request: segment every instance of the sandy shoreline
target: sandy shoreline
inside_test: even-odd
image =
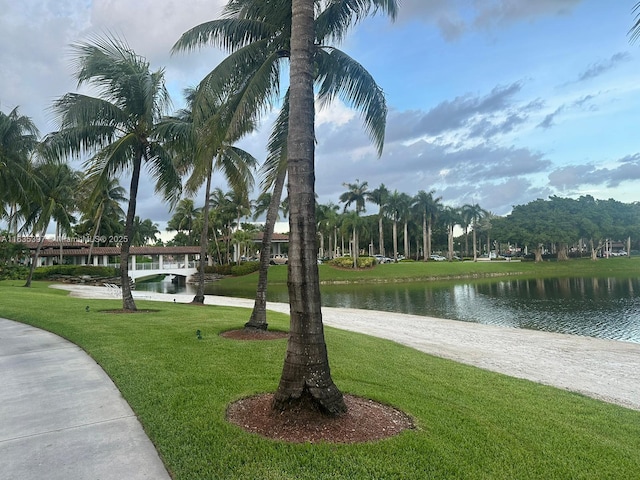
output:
[[[494,326],[404,314],[364,310],[323,307],[323,320],[325,325],[388,339],[430,354],[493,371],[580,393],[588,396],[640,411],[640,344],[570,335]],[[55,285],[54,287],[71,291],[72,296],[87,298],[115,298],[107,288],[76,285]],[[187,303],[192,300],[192,295],[174,295],[138,292],[133,295],[138,299]],[[253,300],[228,297],[206,296],[205,303],[210,304],[253,308]],[[267,307],[271,310],[289,313],[288,304],[270,302]]]

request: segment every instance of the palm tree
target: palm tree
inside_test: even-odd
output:
[[[463,210],[467,218],[470,223],[472,228],[473,252],[473,257],[474,261],[477,261],[477,239],[476,235],[481,221],[487,213],[487,211],[483,209],[477,204],[463,206]]]
[[[409,222],[411,219],[411,207],[412,199],[409,195],[405,193],[400,193],[400,201],[397,205],[399,218],[403,221],[404,227],[404,233],[403,237],[404,247],[404,254],[405,258],[410,258],[409,227],[408,229]]]
[[[379,206],[378,219],[379,250],[379,254],[383,256],[385,255],[384,244],[384,235],[383,224],[384,212],[386,205],[387,199],[390,193],[383,183],[379,187],[367,193],[367,199]]]
[[[393,190],[395,191],[388,196],[386,204],[385,215],[392,220],[393,228],[393,258],[396,263],[398,260],[398,240],[397,225],[399,220],[401,219],[404,201],[402,195],[404,195],[397,190]]]
[[[200,212],[200,209],[195,207],[194,199],[190,198],[184,198],[179,201],[174,210],[173,215],[167,224],[167,230],[186,231],[190,240],[192,237],[195,220]]]
[[[72,214],[75,207],[75,196],[79,183],[79,174],[71,169],[66,163],[44,162],[36,167],[34,173],[41,195],[32,197],[28,210],[24,215],[25,219],[24,229],[30,229],[34,236],[39,236],[39,240],[30,268],[25,287],[30,287],[34,270],[37,264],[40,251],[48,228],[52,219],[56,222],[60,232],[71,233],[71,225],[76,222]]]
[[[8,217],[8,229],[17,235],[17,205],[26,203],[33,192],[37,190],[37,185],[33,177],[32,167],[30,157],[38,145],[38,131],[32,120],[28,117],[20,115],[17,106],[7,115],[0,111],[0,218]]]
[[[186,96],[189,107],[180,111],[177,116],[164,118],[160,126],[161,136],[169,139],[168,146],[176,156],[181,172],[190,174],[185,186],[186,194],[195,194],[205,183],[205,200],[203,210],[203,226],[200,239],[200,259],[198,273],[198,287],[192,303],[204,304],[204,285],[206,258],[208,250],[209,214],[212,177],[215,171],[221,171],[234,190],[247,192],[253,186],[253,170],[257,162],[255,158],[247,152],[233,145],[254,126],[251,120],[237,128],[232,128],[230,119],[235,113],[237,101],[236,91],[224,92],[214,92],[202,84],[196,89],[187,89]],[[226,237],[230,239],[230,231]]]
[[[360,182],[357,178],[355,183],[343,183],[344,187],[348,188],[348,191],[340,195],[340,202],[345,203],[344,212],[346,213],[347,209],[351,204],[355,204],[355,216],[359,217],[361,212],[365,212],[365,207],[368,191],[368,181]],[[354,263],[354,268],[357,268],[357,260],[359,252],[358,227],[360,226],[360,222],[356,220],[351,220],[349,223],[352,229],[352,255]]]
[[[84,178],[80,186],[80,209],[85,220],[85,225],[90,238],[90,246],[87,260],[90,264],[95,241],[100,239],[101,230],[104,226],[103,221],[108,224],[108,230],[111,237],[115,233],[121,233],[120,223],[124,218],[124,212],[119,203],[126,202],[125,190],[120,184],[117,178],[105,178],[97,175]],[[89,234],[88,231],[92,227]]]
[[[460,210],[454,207],[446,206],[442,212],[441,217],[447,229],[448,246],[448,250],[447,257],[449,261],[453,261],[454,249],[454,229],[456,224],[457,226],[460,222]]]
[[[131,244],[135,246],[144,246],[157,241],[157,236],[160,232],[157,224],[150,219],[146,219],[142,220],[138,215],[134,219],[133,236],[132,234]]]
[[[136,307],[131,291],[128,272],[129,255],[132,238],[140,176],[144,165],[156,183],[156,191],[161,192],[166,200],[174,203],[180,197],[181,179],[173,164],[172,159],[157,136],[157,127],[161,117],[170,103],[169,96],[164,84],[164,73],[162,69],[151,72],[148,62],[130,49],[122,40],[111,37],[102,38],[96,37],[93,43],[79,43],[72,46],[75,56],[76,76],[79,86],[85,84],[96,89],[101,96],[94,97],[78,93],[68,93],[53,104],[61,129],[48,137],[47,145],[58,157],[69,153],[78,155],[91,154],[86,162],[90,175],[99,175],[106,179],[120,175],[125,171],[131,171],[128,203],[124,233],[120,251],[120,262],[123,311],[135,311]]]
[[[430,227],[430,220],[432,217],[432,213],[435,209],[436,203],[440,201],[441,197],[434,199],[435,189],[428,192],[420,190],[413,199],[413,207],[418,210],[422,219],[423,258],[424,262],[428,260],[431,254],[430,238],[431,234],[430,230],[428,228],[428,223]]]
[[[631,43],[635,42],[640,36],[640,2],[637,2],[631,11],[635,14],[635,23],[631,28],[628,33]]]

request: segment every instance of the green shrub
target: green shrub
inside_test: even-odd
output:
[[[350,257],[338,257],[329,261],[328,264],[335,267],[342,268],[353,268],[353,259]],[[357,262],[357,268],[369,268],[373,267],[376,263],[375,257],[358,257]]]
[[[34,270],[33,279],[36,280],[40,280],[47,279],[55,275],[81,276],[104,277],[113,277],[118,276],[118,269],[112,267],[85,265],[53,265],[55,266],[39,267]]]
[[[28,274],[28,267],[23,266],[19,265],[9,265],[7,266],[0,266],[0,280],[11,280],[26,279]]]
[[[234,276],[241,276],[249,274],[258,271],[260,267],[260,261],[250,261],[246,262],[231,267],[231,274]]]

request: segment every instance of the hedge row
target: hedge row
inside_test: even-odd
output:
[[[99,277],[115,277],[119,275],[119,269],[112,267],[85,265],[53,265],[55,266],[40,267],[35,269],[33,276],[33,280],[41,280],[46,279],[54,275],[84,276]]]

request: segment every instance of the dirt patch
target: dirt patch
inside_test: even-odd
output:
[[[219,334],[225,338],[229,338],[237,340],[273,340],[287,338],[288,334],[287,332],[279,331],[262,330],[254,329],[240,329],[236,330],[230,330]]]
[[[271,439],[294,443],[313,443],[324,442],[341,444],[371,442],[394,436],[407,429],[415,428],[413,421],[409,416],[394,408],[368,399],[345,394],[344,399],[348,409],[346,413],[337,417],[328,416],[318,411],[298,408],[281,412],[272,410],[273,394],[262,394],[240,400],[230,405],[227,410],[227,420],[245,430]]]

